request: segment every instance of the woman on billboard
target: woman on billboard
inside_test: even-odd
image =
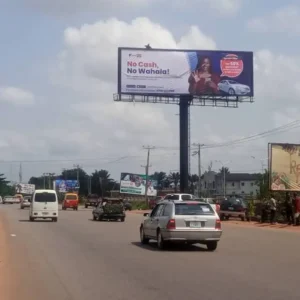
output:
[[[219,94],[218,84],[220,81],[220,76],[212,71],[212,65],[211,58],[207,56],[203,57],[199,57],[197,65],[195,69],[191,74],[188,80],[189,84],[189,93],[193,95],[201,96],[202,95]]]

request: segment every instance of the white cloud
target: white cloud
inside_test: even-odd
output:
[[[300,7],[293,5],[289,5],[278,9],[267,15],[262,17],[258,17],[253,19],[248,22],[248,28],[253,31],[265,33],[270,32],[279,33],[283,33],[287,35],[294,35],[292,34],[300,35]]]
[[[0,85],[0,102],[7,102],[11,104],[19,106],[24,105],[30,105],[34,104],[35,100],[34,94],[30,92],[19,88],[8,86],[1,87]]]

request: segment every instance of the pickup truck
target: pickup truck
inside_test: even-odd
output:
[[[86,200],[85,203],[85,208],[86,208],[90,207],[88,206],[97,207],[98,204],[100,200],[98,195],[96,194],[91,194],[89,195],[88,195]]]

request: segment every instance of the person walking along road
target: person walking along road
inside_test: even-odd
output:
[[[270,221],[271,224],[275,224],[276,223],[275,220],[276,214],[277,204],[273,194],[271,195],[270,204],[270,208],[271,212]]]
[[[288,193],[286,193],[285,205],[286,215],[287,221],[289,225],[293,225],[294,223],[294,218],[293,207],[292,198],[290,194]]]

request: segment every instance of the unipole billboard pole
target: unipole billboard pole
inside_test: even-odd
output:
[[[188,193],[188,185],[189,165],[189,138],[188,140],[189,134],[189,124],[188,120],[189,114],[189,109],[190,103],[192,99],[192,96],[180,96],[179,108],[179,112],[180,126],[179,125],[180,133],[180,193]]]
[[[149,166],[150,162],[150,153],[151,149],[154,149],[154,147],[147,146],[149,147],[143,147],[143,148],[148,150],[147,153],[147,161],[145,169],[146,171],[146,177],[145,194],[145,202],[148,203],[147,197],[148,185],[149,170],[150,164]]]

